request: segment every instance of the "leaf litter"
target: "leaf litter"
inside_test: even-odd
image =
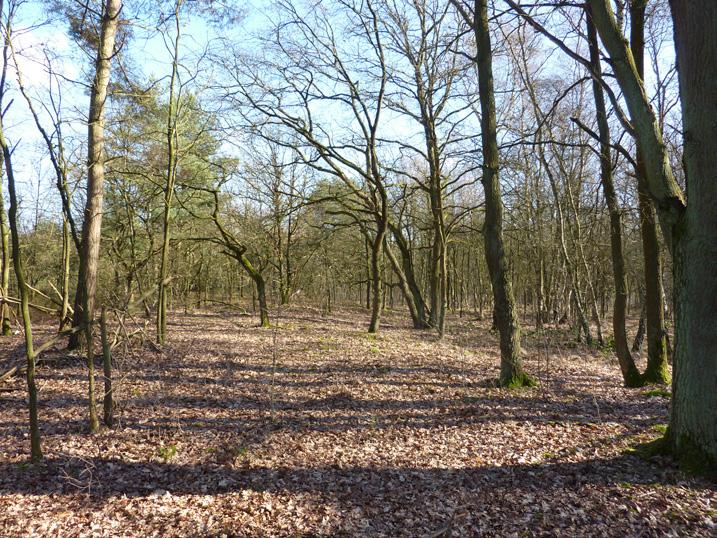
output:
[[[567,338],[528,332],[524,342],[526,368],[540,379],[539,388],[508,391],[495,387],[498,370],[497,338],[481,321],[452,319],[451,332],[440,342],[433,334],[410,330],[398,314],[386,314],[381,332],[375,336],[365,333],[364,314],[347,310],[328,317],[312,309],[295,307],[284,312],[276,329],[257,329],[249,318],[235,318],[219,313],[176,314],[169,327],[170,343],[160,350],[134,348],[116,357],[117,427],[91,436],[86,433],[86,369],[81,361],[56,350],[57,359],[41,363],[38,375],[44,462],[33,467],[26,462],[29,449],[24,379],[17,378],[0,388],[0,536],[508,536],[715,536],[715,484],[683,474],[667,459],[642,460],[629,451],[631,446],[657,437],[668,416],[669,399],[646,396],[647,389],[623,389],[614,359],[592,350],[574,347]],[[19,345],[18,337],[3,348]]]

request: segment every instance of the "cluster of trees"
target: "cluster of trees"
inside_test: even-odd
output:
[[[448,312],[491,317],[500,336],[502,386],[533,385],[521,362],[520,325],[567,324],[588,344],[613,348],[626,386],[670,382],[668,355],[673,347],[673,409],[668,441],[675,453],[717,462],[716,338],[717,179],[715,173],[717,6],[711,1],[601,0],[522,5],[517,0],[335,0],[328,2],[278,1],[262,18],[248,12],[246,25],[238,24],[236,2],[58,0],[51,25],[63,27],[86,59],[86,95],[76,96],[55,57],[44,55],[47,84],[29,88],[23,83],[24,61],[12,28],[26,1],[2,0],[3,45],[0,136],[10,209],[2,203],[3,334],[10,332],[11,309],[20,307],[25,331],[34,459],[40,457],[30,307],[58,312],[60,335],[70,335],[70,346],[86,348],[89,368],[90,429],[96,429],[92,341],[96,304],[142,312],[153,321],[158,345],[171,338],[166,312],[201,304],[251,305],[268,327],[272,305],[311,301],[329,311],[336,303],[364,305],[370,312],[369,332],[378,332],[384,308],[405,308],[415,329],[450,331]],[[32,118],[51,168],[56,212],[19,215],[13,161],[27,148],[10,144],[14,129],[3,129],[12,114]],[[646,332],[647,367],[639,372],[634,357]],[[70,114],[88,100],[85,135]],[[198,26],[221,29],[203,44],[191,34]],[[149,54],[163,59],[149,75],[139,65]],[[634,344],[626,321],[641,318]],[[674,343],[669,340],[668,320],[674,322]],[[153,45],[138,51],[140,36]]]

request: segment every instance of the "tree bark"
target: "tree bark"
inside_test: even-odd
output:
[[[595,101],[598,130],[600,141],[600,161],[601,181],[610,217],[610,236],[615,296],[613,307],[613,329],[616,352],[625,386],[636,387],[642,384],[641,377],[628,346],[626,326],[627,302],[627,284],[622,236],[621,212],[613,181],[610,142],[610,135],[605,100],[601,84],[598,80],[593,79],[592,88]],[[596,74],[601,74],[600,54],[596,31],[591,16],[589,7],[587,10],[587,35],[590,53],[590,62],[593,70]]]
[[[588,0],[595,15],[595,24],[611,58],[631,115],[639,145],[645,157],[647,184],[655,202],[662,229],[673,257],[675,305],[675,345],[672,407],[667,438],[671,449],[685,466],[717,474],[717,295],[717,279],[713,276],[717,263],[717,120],[717,19],[717,4],[711,0],[671,0],[684,133],[684,157],[689,197],[688,205],[672,173],[662,135],[626,42],[618,28],[608,0]]]
[[[10,250],[10,231],[8,227],[4,196],[2,193],[2,183],[0,180],[0,239],[2,247],[2,268],[0,293],[2,293],[2,302],[0,305],[0,333],[4,336],[12,336],[12,330],[10,316],[10,309],[8,304],[5,299],[9,296],[10,268],[11,261]]]
[[[169,87],[169,98],[166,129],[167,153],[166,182],[164,188],[164,205],[162,226],[163,236],[160,267],[158,282],[158,301],[156,321],[156,342],[161,345],[165,343],[167,326],[167,288],[166,281],[169,268],[171,210],[177,171],[177,115],[176,111],[178,106],[175,88],[178,72],[179,62],[180,26],[180,12],[182,5],[182,0],[176,0],[174,8],[175,34],[172,52],[172,64]]]
[[[711,0],[671,0],[684,132],[684,154],[689,202],[685,214],[676,227],[674,260],[676,303],[676,328],[672,409],[669,434],[673,449],[688,467],[703,467],[717,475],[717,279],[714,274],[717,263],[717,103],[717,4]]]
[[[109,341],[107,327],[107,319],[106,310],[103,306],[101,313],[100,323],[103,364],[104,386],[103,411],[103,417],[105,425],[111,428],[114,424],[114,410],[112,380],[112,366],[111,347]]]
[[[260,326],[265,328],[270,326],[268,306],[266,295],[265,282],[261,272],[257,271],[246,256],[242,253],[238,260],[255,283],[260,315]]]
[[[429,327],[427,320],[426,313],[427,308],[416,277],[411,251],[407,242],[400,228],[392,223],[388,223],[401,255],[401,263],[406,282],[415,307],[416,317],[414,321],[414,328],[419,329],[425,329]]]
[[[643,378],[645,383],[667,384],[670,382],[664,314],[664,296],[661,278],[661,266],[656,214],[652,201],[649,196],[648,187],[645,175],[645,165],[642,153],[638,145],[635,170],[638,182],[638,198],[643,255],[646,296],[646,324],[648,356],[646,369]],[[632,0],[630,6],[631,29],[630,34],[630,45],[638,75],[644,77],[644,24],[646,0]]]
[[[2,114],[0,114],[0,142],[8,185],[10,201],[9,214],[9,224],[12,241],[12,255],[17,284],[24,330],[26,362],[26,378],[28,389],[28,404],[30,428],[31,456],[31,461],[36,462],[42,459],[42,454],[40,438],[37,399],[37,389],[35,379],[35,355],[33,345],[32,323],[30,318],[28,290],[25,279],[25,274],[21,254],[18,226],[18,203],[16,191],[16,185],[12,163],[12,152],[5,138],[4,133]],[[10,24],[8,20],[6,30],[3,54],[4,58],[2,81],[4,86],[7,65],[7,51],[10,40]],[[0,87],[0,104],[5,91],[5,87]],[[2,0],[0,0],[0,15],[2,12]]]
[[[507,387],[531,385],[535,382],[523,371],[520,344],[520,331],[517,317],[503,238],[503,208],[499,176],[499,154],[497,140],[496,118],[491,43],[487,11],[487,0],[475,0],[472,24],[477,46],[476,61],[477,65],[481,114],[481,125],[483,160],[483,173],[482,182],[485,193],[485,212],[484,235],[487,265],[489,270],[493,291],[495,315],[500,336],[501,362],[500,386]]]
[[[87,192],[82,231],[80,258],[73,322],[73,326],[87,325],[86,337],[91,338],[92,330],[90,322],[93,318],[98,275],[104,191],[104,177],[105,173],[104,130],[105,121],[104,114],[116,35],[119,24],[119,17],[122,4],[121,0],[106,0],[103,7],[100,37],[95,65],[95,76],[90,89],[90,105],[88,119],[88,167]],[[95,430],[98,425],[95,413],[91,413],[90,429]],[[70,347],[74,348],[79,345],[79,336],[70,338]],[[90,375],[93,376],[93,366],[90,360]],[[92,394],[91,401],[95,398]]]

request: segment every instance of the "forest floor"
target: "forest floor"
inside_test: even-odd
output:
[[[44,463],[29,466],[25,379],[17,378],[0,386],[0,536],[512,536],[714,536],[717,531],[716,485],[682,474],[669,460],[641,460],[629,447],[659,436],[668,415],[669,395],[657,389],[622,389],[617,364],[606,354],[576,346],[563,331],[524,332],[525,367],[540,380],[539,388],[508,391],[495,388],[499,358],[497,338],[483,322],[451,319],[450,334],[439,342],[433,334],[409,330],[403,316],[386,314],[380,335],[366,334],[366,312],[345,310],[327,317],[307,308],[285,311],[278,330],[255,328],[255,319],[224,313],[175,314],[169,325],[170,343],[160,350],[149,347],[116,353],[117,428],[87,435],[86,369],[78,358],[56,351],[38,370]],[[0,347],[0,371],[21,342],[17,335]]]

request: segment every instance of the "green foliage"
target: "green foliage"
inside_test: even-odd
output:
[[[176,445],[172,444],[170,445],[166,445],[162,446],[157,449],[157,454],[162,460],[164,464],[168,463],[175,457],[177,453],[177,449]]]

